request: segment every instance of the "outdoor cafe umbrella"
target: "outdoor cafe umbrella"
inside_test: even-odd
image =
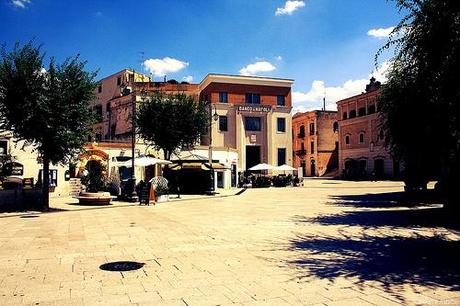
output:
[[[292,171],[297,170],[297,169],[290,166],[286,164],[279,166],[274,168],[274,170],[285,171]]]
[[[158,164],[163,165],[167,164],[171,164],[173,162],[165,160],[151,157],[147,156],[141,156],[143,157],[139,157],[134,160],[134,165],[138,167],[145,167]],[[128,160],[117,164],[119,166],[131,167],[131,159]]]
[[[273,166],[265,163],[262,163],[258,164],[248,169],[248,170],[252,171],[265,170],[271,170],[275,168],[274,166]]]

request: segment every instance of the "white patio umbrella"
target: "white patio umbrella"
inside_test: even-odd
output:
[[[142,156],[134,159],[134,165],[137,167],[144,167],[158,164],[162,165],[169,164],[173,163],[167,160],[160,159],[147,156]],[[131,167],[132,163],[131,159],[128,160],[117,164],[120,166]]]
[[[271,170],[275,168],[274,166],[273,166],[265,163],[262,163],[258,164],[248,169],[249,170],[253,171],[262,170]]]
[[[282,165],[277,167],[276,166],[274,170],[285,171],[292,171],[297,170],[297,169],[290,166],[286,164]]]

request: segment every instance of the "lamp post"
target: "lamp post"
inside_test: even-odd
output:
[[[137,202],[138,198],[136,191],[135,163],[135,159],[136,129],[136,123],[135,125],[137,108],[136,104],[137,100],[135,85],[135,71],[136,70],[132,69],[132,75],[133,75],[131,87],[132,86],[131,96],[132,94],[131,107],[132,105],[131,113],[132,111],[131,122],[132,126],[131,133],[131,177],[130,181],[128,185],[131,190],[131,194],[128,195],[131,202]],[[143,88],[140,93],[142,101],[146,96],[146,92]],[[122,95],[124,94],[127,86],[123,84],[120,88]]]
[[[217,121],[219,118],[216,107],[214,105],[214,114],[212,114],[213,107],[211,102],[209,102],[209,140],[208,155],[209,159],[210,175],[210,187],[208,193],[209,195],[213,195],[215,194],[214,181],[214,172],[212,164],[212,127],[213,121]]]

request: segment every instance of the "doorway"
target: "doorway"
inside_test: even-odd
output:
[[[246,169],[248,169],[260,163],[261,162],[260,155],[260,146],[246,146]]]
[[[374,166],[375,176],[378,178],[382,178],[384,175],[384,160],[382,159],[376,159],[374,162]]]
[[[316,169],[315,160],[311,160],[311,171],[310,175],[312,176],[316,176]]]

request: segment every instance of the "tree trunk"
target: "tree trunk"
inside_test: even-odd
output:
[[[42,192],[42,211],[49,211],[49,164],[50,162],[48,157],[44,154],[43,157],[43,171]]]

